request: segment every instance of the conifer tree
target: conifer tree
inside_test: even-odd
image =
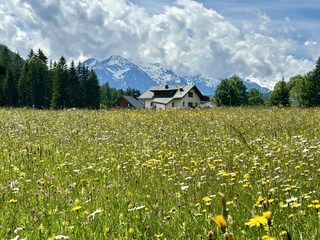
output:
[[[20,106],[25,107],[25,106],[30,107],[32,106],[32,82],[31,84],[32,74],[30,68],[30,62],[28,59],[24,64],[22,68],[21,74],[18,81],[18,86],[19,104]]]
[[[276,84],[273,91],[270,93],[268,101],[269,101],[269,105],[274,106],[290,106],[290,94],[287,84],[284,80],[282,80]]]
[[[10,67],[7,69],[6,76],[4,79],[3,84],[4,103],[5,106],[16,107],[18,106],[18,84],[14,75],[13,69]]]
[[[67,93],[69,97],[68,107],[78,107],[80,106],[79,101],[79,92],[80,88],[79,77],[77,70],[75,66],[74,61],[72,61],[71,64],[70,68],[68,70],[68,78]]]
[[[96,73],[91,69],[89,73],[89,76],[87,84],[87,89],[88,102],[87,107],[91,109],[98,109],[100,105],[100,88],[98,79]]]
[[[66,85],[68,74],[67,70],[67,66],[65,58],[62,56],[53,71],[52,86],[52,95],[51,108],[56,109],[60,109],[65,107],[66,105],[67,100],[66,91]]]
[[[0,54],[0,71],[1,69],[0,76],[0,106],[8,105],[6,103],[4,87],[5,81],[6,76],[7,78],[7,72],[9,67],[10,61],[11,63],[10,58],[9,50],[5,45],[4,47]]]

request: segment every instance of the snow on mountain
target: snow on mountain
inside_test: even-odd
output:
[[[178,75],[171,69],[166,68],[158,63],[144,63],[134,64],[124,57],[118,56],[111,56],[110,58],[100,61],[93,58],[87,59],[84,64],[93,69],[97,74],[101,85],[108,82],[111,87],[126,89],[128,87],[137,89],[141,92],[145,91],[150,87],[156,85],[176,85],[195,84],[204,95],[213,95],[216,88],[221,80],[211,76],[199,75],[182,76]],[[248,89],[255,88],[259,89],[261,92],[266,93],[270,91],[269,89],[262,87],[256,83],[249,80],[243,80]]]
[[[173,70],[165,68],[161,64],[157,63],[153,64],[147,63],[140,63],[139,66],[142,70],[146,72],[152,79],[156,81],[158,85],[164,85],[168,84],[169,85],[181,83],[183,80],[173,72]]]
[[[148,74],[143,71],[136,65],[132,63],[126,59],[120,56],[112,56],[106,60],[98,61],[94,61],[91,59],[86,60],[84,63],[86,65],[90,68],[94,69],[99,79],[99,82],[101,85],[108,82],[110,86],[116,88],[121,89],[119,88],[125,89],[129,87],[137,89],[141,91],[145,91],[149,86],[154,85],[154,81],[148,76]]]

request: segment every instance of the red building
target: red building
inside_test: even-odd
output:
[[[122,96],[116,100],[112,105],[111,107],[114,108],[119,108],[136,109],[143,109],[144,107],[144,103],[143,101],[131,96]]]

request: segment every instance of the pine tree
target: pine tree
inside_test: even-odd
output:
[[[23,106],[33,107],[40,108],[48,108],[50,104],[51,92],[51,84],[49,71],[47,63],[47,58],[41,50],[39,49],[35,55],[32,49],[28,59],[25,63],[21,75],[19,79],[19,91],[20,105]]]
[[[270,95],[268,101],[269,101],[269,105],[274,106],[290,106],[290,94],[287,84],[284,80],[282,80],[275,85],[274,89]]]
[[[0,80],[0,106],[2,106],[7,105],[5,97],[4,84],[5,86],[5,79],[6,79],[9,66],[9,65],[11,61],[10,56],[9,49],[5,46],[1,52],[0,55],[0,67],[1,71]]]
[[[79,99],[80,99],[79,95],[80,89],[79,76],[77,70],[75,66],[74,61],[73,62],[72,60],[71,65],[68,71],[68,79],[69,79],[67,87],[67,92],[69,96],[69,102],[68,107],[78,107],[80,106]]]
[[[32,105],[32,82],[31,84],[32,74],[30,68],[30,62],[28,59],[24,64],[22,68],[22,71],[18,81],[18,89],[19,101],[19,105],[23,107],[31,107]]]
[[[79,107],[82,108],[86,108],[89,104],[91,95],[88,95],[87,87],[88,87],[89,72],[88,67],[85,66],[80,63],[79,62],[77,69],[79,77]]]
[[[4,78],[3,85],[4,103],[5,106],[13,107],[17,107],[18,105],[18,84],[14,75],[14,73],[11,67],[8,69],[7,70],[6,77]]]
[[[51,108],[56,109],[60,109],[66,107],[67,98],[66,91],[66,84],[68,76],[67,67],[66,61],[64,57],[62,56],[53,71],[52,86],[52,95]]]
[[[91,96],[89,99],[87,107],[91,109],[98,109],[100,106],[100,88],[98,79],[96,73],[93,71],[95,70],[90,70],[89,77],[87,84],[87,96]]]

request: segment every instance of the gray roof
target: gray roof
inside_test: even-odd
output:
[[[136,109],[142,109],[144,108],[144,104],[143,101],[140,100],[134,97],[130,96],[122,96]]]
[[[151,87],[139,97],[139,99],[146,100],[153,100],[153,101],[158,103],[167,104],[174,99],[180,99],[184,97],[191,89],[194,89],[197,93],[202,101],[205,101],[207,97],[202,95],[202,94],[199,90],[195,85],[191,85],[171,86],[166,85],[164,86],[155,86]]]

